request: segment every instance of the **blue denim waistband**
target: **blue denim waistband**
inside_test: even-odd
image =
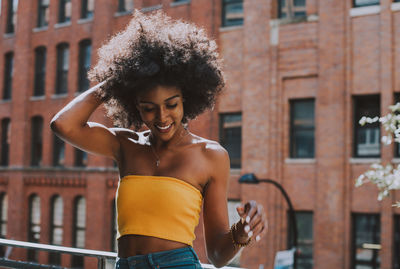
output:
[[[125,258],[118,257],[117,260],[116,268],[120,269],[131,268],[161,268],[165,266],[171,268],[179,268],[179,266],[192,265],[194,266],[191,268],[201,268],[199,260],[197,255],[192,247],[188,246],[189,247],[185,247],[166,251],[157,252],[141,255],[132,256]]]

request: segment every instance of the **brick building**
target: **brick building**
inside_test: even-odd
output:
[[[300,244],[299,268],[400,268],[400,210],[391,207],[391,203],[400,199],[399,192],[383,202],[376,202],[377,191],[374,186],[354,187],[354,179],[375,161],[400,162],[399,148],[379,146],[380,128],[376,125],[360,127],[357,123],[361,115],[375,116],[386,113],[386,107],[400,97],[400,86],[400,4],[398,0],[191,0],[81,0],[2,0],[1,4],[0,83],[2,87],[0,106],[0,203],[0,235],[11,239],[115,251],[115,232],[113,204],[118,175],[112,161],[83,153],[55,138],[48,126],[53,115],[75,96],[89,87],[85,74],[90,65],[96,62],[96,51],[109,36],[123,28],[129,20],[133,7],[148,12],[161,8],[173,17],[192,21],[203,26],[218,43],[225,63],[227,86],[214,111],[206,113],[191,123],[192,132],[221,142],[230,151],[232,168],[229,196],[230,210],[239,201],[254,199],[263,204],[268,213],[269,233],[258,243],[243,250],[240,257],[240,266],[250,268],[272,268],[275,252],[291,247],[287,206],[281,194],[271,185],[239,185],[238,178],[245,173],[254,173],[261,179],[270,178],[280,183],[288,193],[296,211]],[[83,260],[65,255],[60,256],[14,249],[11,257],[72,267],[81,267]],[[198,225],[194,246],[202,261],[206,263],[202,225]],[[99,110],[92,120],[111,124]],[[85,259],[85,268],[95,268],[95,260]]]

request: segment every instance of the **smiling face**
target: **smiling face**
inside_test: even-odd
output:
[[[169,141],[184,128],[181,123],[184,115],[183,106],[182,91],[175,87],[165,86],[158,86],[153,89],[142,93],[138,97],[138,101],[137,108],[144,123],[151,131],[154,136],[164,141]]]

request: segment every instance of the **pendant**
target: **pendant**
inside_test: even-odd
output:
[[[160,161],[161,160],[157,160],[156,162],[156,166],[159,167]]]

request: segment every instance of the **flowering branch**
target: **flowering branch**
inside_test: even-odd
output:
[[[357,178],[355,186],[358,187],[367,182],[370,182],[376,185],[379,190],[378,199],[380,201],[385,197],[389,196],[391,190],[400,190],[400,164],[394,167],[390,164],[384,165],[376,163],[371,165],[369,170],[362,174]],[[399,143],[400,143],[400,103],[396,103],[396,104],[388,108],[392,111],[382,117],[378,117],[370,118],[365,116],[360,119],[359,124],[362,125],[374,123],[379,121],[382,125],[388,134],[386,136],[382,136],[381,141],[384,145],[390,145],[393,141]],[[392,206],[400,207],[400,202],[398,202]]]

